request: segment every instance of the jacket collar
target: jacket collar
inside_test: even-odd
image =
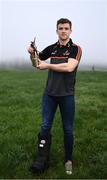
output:
[[[61,42],[57,41],[57,46],[62,47],[71,47],[69,46],[73,44],[71,37],[69,41],[66,45],[60,45],[60,43]]]

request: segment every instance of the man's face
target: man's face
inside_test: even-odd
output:
[[[59,39],[61,39],[63,41],[68,39],[71,33],[71,31],[69,23],[60,24],[62,23],[60,23],[57,28],[57,33],[59,37]]]

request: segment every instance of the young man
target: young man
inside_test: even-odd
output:
[[[48,78],[42,101],[42,123],[40,132],[38,136],[38,153],[37,158],[33,163],[30,169],[34,172],[42,172],[49,167],[49,154],[51,142],[51,129],[54,116],[58,105],[59,105],[62,120],[64,135],[64,139],[65,161],[65,169],[67,174],[72,174],[72,163],[73,141],[73,125],[75,109],[74,91],[76,74],[77,69],[81,56],[82,52],[80,47],[78,45],[74,44],[70,38],[70,35],[72,31],[72,25],[71,21],[67,19],[62,18],[57,21],[57,29],[56,31],[58,35],[58,42],[47,47],[41,52],[39,54],[39,63],[36,67],[41,70],[48,69]],[[29,47],[28,51],[30,55],[32,62],[36,60],[37,56],[34,59],[34,51],[32,47]],[[47,59],[50,58],[50,64],[46,63],[47,62],[43,61]]]

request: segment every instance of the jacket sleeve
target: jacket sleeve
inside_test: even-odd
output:
[[[50,56],[51,55],[50,50],[50,46],[47,47],[42,51],[39,53],[39,58],[42,60],[47,60]]]
[[[80,61],[82,55],[82,51],[81,47],[76,45],[77,46],[74,46],[72,51],[70,53],[68,58],[73,58],[79,61]]]

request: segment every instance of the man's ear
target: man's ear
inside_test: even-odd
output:
[[[58,35],[58,30],[56,28],[56,32]]]

